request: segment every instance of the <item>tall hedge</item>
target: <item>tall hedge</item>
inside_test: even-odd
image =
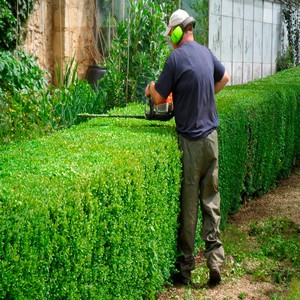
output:
[[[180,174],[180,167],[176,136],[173,127],[137,120],[97,119],[69,130],[41,139],[8,147],[2,147],[0,153],[0,210],[0,299],[140,299],[144,296],[151,296],[170,276],[170,267],[174,262],[176,246],[175,240],[176,236]]]
[[[261,195],[273,188],[278,180],[288,175],[296,157],[300,158],[300,68],[293,68],[250,83],[226,88],[217,98],[217,102],[220,118],[220,183],[222,202],[223,225],[229,214],[236,212],[244,201]]]
[[[41,139],[0,147],[0,298],[9,299],[133,299],[154,298],[155,293],[169,277],[175,261],[177,224],[181,176],[180,155],[173,121],[164,123],[130,119],[96,119],[72,128]],[[229,214],[238,210],[244,198],[252,198],[272,188],[278,179],[288,174],[296,155],[300,158],[300,68],[295,68],[248,84],[226,88],[217,98],[220,120],[219,134],[220,156],[220,185],[222,204],[222,219],[224,224]]]

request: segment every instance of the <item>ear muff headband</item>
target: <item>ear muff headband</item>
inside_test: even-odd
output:
[[[178,44],[182,38],[183,36],[183,30],[181,24],[177,26],[173,29],[171,36],[171,40],[173,44]]]
[[[194,28],[195,24],[195,19],[192,17],[188,17],[183,23],[175,27],[172,32],[171,36],[171,40],[174,44],[178,44],[181,40],[183,36],[184,32],[184,28],[189,24],[192,23]]]

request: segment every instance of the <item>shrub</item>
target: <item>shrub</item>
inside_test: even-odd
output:
[[[74,74],[69,73],[69,77],[62,79],[63,84],[58,88],[46,85],[46,74],[39,67],[35,58],[22,51],[16,51],[12,52],[4,51],[0,51],[0,143],[14,141],[31,138],[50,131],[71,126],[77,122],[77,114],[82,112],[95,113],[102,111],[105,105],[101,101],[101,95],[94,92],[87,82],[83,82],[77,79]]]
[[[300,157],[299,147],[300,139],[299,123],[300,117],[300,86],[298,80],[300,68],[293,68],[268,77],[243,85],[228,87],[216,98],[220,117],[220,182],[223,217],[223,224],[226,220],[227,215],[236,212],[244,200],[253,198],[265,193],[275,186],[277,180],[288,175],[296,156]]]
[[[276,72],[279,72],[284,70],[290,68],[294,67],[294,60],[291,48],[288,48],[283,54],[279,54],[277,57],[276,62]]]
[[[24,51],[18,50],[12,52],[0,50],[0,88],[4,91],[12,93],[16,92],[17,93],[21,92],[25,93],[33,90],[36,91],[42,89],[46,87],[46,83],[45,74],[39,67],[37,63],[37,59],[25,53]]]
[[[172,127],[140,120],[96,119],[46,138],[32,141],[1,149],[0,156],[1,241],[0,262],[2,273],[0,280],[0,298],[55,299],[142,299],[142,296],[151,296],[170,275],[170,267],[174,262],[176,245],[175,240],[176,235],[180,176],[180,166],[175,131]]]
[[[154,294],[168,278],[173,267],[176,254],[176,237],[181,177],[180,153],[177,144],[174,121],[164,123],[151,121],[117,118],[99,118],[43,138],[13,145],[0,147],[0,264],[1,268],[0,287],[0,298],[22,299],[51,298],[94,299],[141,299],[146,296],[154,299]],[[288,174],[296,154],[300,158],[300,85],[298,80],[300,68],[293,68],[245,85],[229,87],[218,95],[217,104],[220,117],[219,137],[220,153],[220,185],[223,226],[228,215],[238,210],[241,204],[241,197],[252,198],[272,188],[278,179]],[[136,106],[126,107],[126,112],[140,110]]]
[[[46,87],[46,83],[45,74],[38,66],[35,58],[22,51],[0,51],[0,138],[0,143],[18,139],[25,136],[30,137],[43,131],[41,126],[44,126],[44,119],[47,114],[45,111],[47,104],[42,101],[41,93]]]

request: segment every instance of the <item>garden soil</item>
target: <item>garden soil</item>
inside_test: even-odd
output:
[[[240,212],[230,217],[229,223],[238,226],[243,230],[249,232],[249,224],[255,222],[263,221],[272,217],[287,217],[300,226],[300,161],[298,161],[290,176],[278,183],[276,188],[260,198],[250,201],[244,204]],[[219,286],[211,287],[206,286],[199,289],[195,288],[177,287],[168,287],[166,291],[157,296],[157,300],[165,300],[169,299],[186,300],[190,299],[221,300],[230,299],[261,300],[270,299],[270,295],[280,292],[284,288],[282,285],[265,282],[252,282],[248,274],[242,277],[226,274],[226,269],[221,276],[226,278]],[[199,253],[196,259],[198,264],[204,264],[203,254]],[[231,259],[229,256],[225,259]]]

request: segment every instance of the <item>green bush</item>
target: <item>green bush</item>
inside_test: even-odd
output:
[[[228,215],[237,211],[244,200],[251,199],[269,191],[279,179],[288,175],[293,164],[295,157],[300,157],[300,97],[299,68],[292,68],[268,77],[245,84],[226,88],[216,99],[220,117],[220,184],[222,203],[223,224]]]
[[[277,56],[276,63],[276,72],[279,72],[284,70],[290,68],[294,67],[294,60],[293,56],[292,49],[289,47],[284,53]]]
[[[142,296],[151,296],[170,275],[170,267],[174,262],[176,244],[175,239],[176,235],[180,178],[180,165],[175,132],[173,126],[167,126],[142,120],[95,119],[89,122],[58,133],[46,138],[1,148],[0,157],[0,210],[1,245],[0,250],[0,298],[27,299],[142,299]]]
[[[145,297],[154,298],[154,294],[168,278],[172,270],[176,254],[176,237],[181,177],[180,154],[178,150],[174,121],[164,123],[152,121],[117,118],[99,118],[41,139],[0,147],[0,271],[0,298],[15,299],[141,299]],[[289,174],[295,156],[300,157],[300,89],[299,78],[300,68],[293,68],[251,83],[227,88],[217,96],[217,102],[220,118],[219,136],[220,154],[220,184],[223,225],[229,215],[239,209],[243,198],[252,198],[265,192],[274,186],[278,179]],[[140,111],[141,107],[127,106],[125,113]]]
[[[46,83],[45,74],[39,67],[37,63],[37,59],[31,56],[20,50],[16,50],[12,52],[8,51],[0,51],[0,89],[12,93],[17,93],[21,92],[25,93],[33,90],[36,91],[42,89],[46,87]]]
[[[77,114],[85,112],[92,113],[100,112],[104,109],[104,105],[101,101],[101,95],[95,93],[88,83],[78,80],[73,73],[65,78],[59,88],[55,88],[46,84],[46,74],[39,67],[35,58],[22,51],[16,51],[12,52],[4,51],[0,51],[0,143],[15,141],[22,139],[28,139],[53,130],[71,126],[77,122]],[[70,81],[71,75],[74,75]]]

